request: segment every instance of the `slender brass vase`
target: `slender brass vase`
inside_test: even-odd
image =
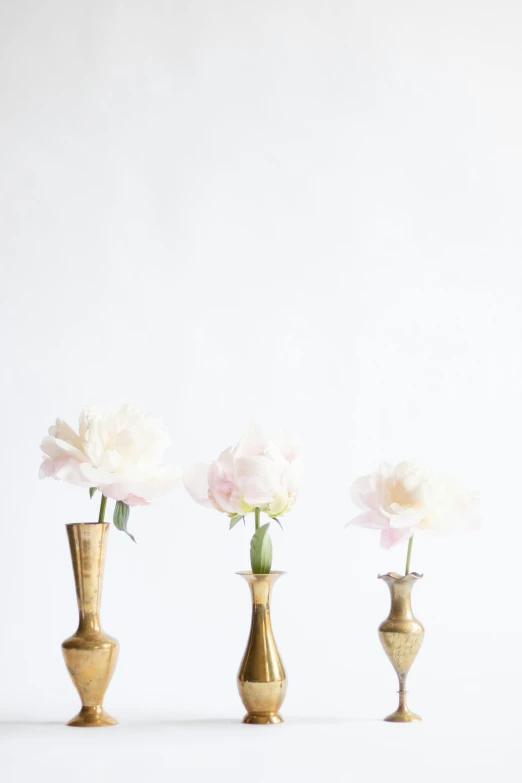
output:
[[[283,722],[279,710],[286,694],[287,682],[286,674],[273,635],[270,616],[270,600],[272,586],[284,572],[256,575],[251,572],[238,572],[249,584],[252,597],[252,617],[250,633],[245,653],[239,669],[237,680],[240,697],[247,711],[242,723],[253,724],[277,724]]]
[[[406,701],[406,679],[412,664],[421,646],[424,635],[424,629],[421,623],[414,616],[411,605],[411,594],[413,586],[422,575],[414,572],[404,576],[394,572],[378,577],[385,581],[390,589],[391,599],[391,609],[388,617],[379,627],[379,636],[384,649],[397,674],[399,681],[399,705],[397,710],[385,718],[387,722],[411,722],[423,720],[420,716],[410,711]]]
[[[104,523],[79,523],[66,525],[71,553],[79,611],[79,625],[75,634],[62,643],[62,650],[69,673],[78,692],[82,703],[81,711],[66,725],[80,727],[97,727],[114,725],[118,722],[103,710],[103,699],[113,673],[117,661],[119,646],[117,641],[102,631],[99,618],[104,566],[109,525]]]

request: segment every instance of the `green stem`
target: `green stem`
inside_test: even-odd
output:
[[[254,510],[255,514],[255,528],[256,532],[259,528],[260,524],[260,509],[256,507]]]
[[[411,556],[413,541],[414,536],[412,535],[409,540],[407,554],[406,567],[405,571],[405,575],[408,575],[410,572],[410,566]]]
[[[107,501],[107,497],[103,495],[102,495],[99,514],[98,523],[102,523],[104,522],[105,514],[105,510]]]

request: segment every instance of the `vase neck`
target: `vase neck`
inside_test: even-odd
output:
[[[81,523],[66,526],[71,553],[79,612],[79,632],[97,632],[101,630],[99,617],[107,538],[109,524]]]
[[[390,590],[391,604],[389,619],[396,619],[406,620],[415,619],[411,604],[411,595],[414,582],[408,581],[388,581],[388,586]]]
[[[251,591],[254,610],[261,611],[269,611],[270,605],[271,590],[272,586],[269,581],[258,581],[256,580],[250,584]]]
[[[268,574],[253,574],[250,572],[237,572],[241,576],[248,582],[251,592],[254,611],[269,611],[270,603],[271,591],[274,584],[285,572],[272,572]]]

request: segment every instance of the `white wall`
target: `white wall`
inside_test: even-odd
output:
[[[275,566],[290,572],[276,587],[273,610],[276,636],[290,676],[286,715],[383,715],[395,706],[395,678],[377,640],[376,628],[387,612],[389,596],[375,574],[402,566],[404,551],[382,552],[372,532],[342,529],[354,512],[346,493],[352,480],[381,461],[415,457],[456,474],[481,493],[485,524],[481,533],[416,541],[413,564],[426,578],[416,589],[415,610],[427,629],[426,641],[411,676],[411,705],[421,713],[444,712],[450,690],[452,711],[475,712],[520,688],[520,464],[522,368],[522,210],[521,6],[513,0],[400,1],[236,0],[41,2],[1,3],[1,336],[4,359],[1,542],[0,705],[4,708],[71,718],[78,703],[61,658],[60,642],[75,629],[76,607],[64,523],[96,517],[86,492],[37,479],[40,439],[57,415],[74,424],[83,404],[129,402],[163,416],[172,436],[171,460],[184,466],[213,456],[238,439],[251,418],[267,429],[285,427],[305,442],[306,484],[297,507],[274,536]],[[228,532],[225,518],[194,505],[182,490],[130,515],[138,546],[112,529],[103,607],[103,623],[121,642],[121,660],[107,698],[107,708],[144,707],[179,714],[242,715],[234,681],[249,627],[249,593],[233,572],[248,565],[248,531]]]

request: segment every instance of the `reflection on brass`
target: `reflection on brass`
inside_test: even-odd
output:
[[[387,722],[410,722],[422,720],[419,716],[409,710],[406,701],[406,681],[407,675],[423,641],[424,629],[421,623],[414,617],[411,606],[411,593],[414,583],[423,576],[414,572],[405,576],[395,573],[390,573],[380,576],[388,585],[391,595],[391,607],[389,616],[379,627],[379,635],[384,649],[398,676],[399,682],[399,705],[397,711],[384,718]]]
[[[82,702],[82,710],[67,724],[70,726],[89,727],[111,726],[118,722],[104,711],[102,702],[117,661],[119,646],[117,641],[103,632],[99,619],[103,574],[109,525],[104,523],[79,523],[67,525],[67,533],[71,552],[79,611],[79,626],[75,634],[62,643],[62,650],[68,670]]]
[[[272,572],[268,574],[255,575],[250,572],[238,572],[249,584],[252,596],[252,618],[250,634],[245,653],[239,669],[237,681],[240,696],[247,712],[242,722],[252,724],[276,724],[284,721],[279,712],[285,696],[287,685],[286,675],[273,635],[270,617],[270,596],[272,585],[285,572]]]

